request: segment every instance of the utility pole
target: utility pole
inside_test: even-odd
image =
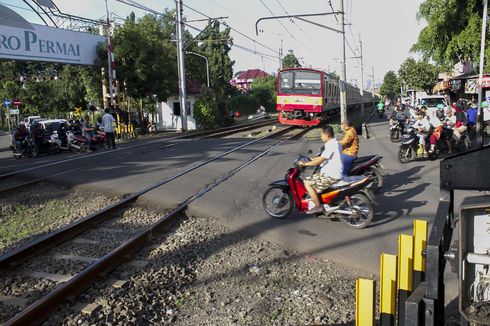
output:
[[[344,0],[340,0],[341,4],[341,10],[340,8],[341,16],[341,22],[342,44],[342,58],[340,77],[340,99],[341,119],[341,123],[344,123],[347,118],[347,108],[346,85],[346,50],[345,46],[346,42],[345,37],[345,24],[344,19],[345,15],[344,10]]]
[[[374,66],[372,66],[372,76],[371,74],[372,78],[372,102],[373,110],[375,106],[375,102],[374,85]]]
[[[283,60],[283,39],[281,39],[281,46],[279,50],[279,59],[280,63],[279,64],[281,70],[283,67],[282,58]]]
[[[480,56],[479,71],[478,106],[477,124],[476,133],[477,131],[476,138],[476,143],[477,147],[483,147],[483,111],[481,107],[482,97],[483,68],[484,64],[485,43],[486,37],[487,14],[488,4],[488,0],[483,0],[484,4],[483,16],[481,36]]]
[[[177,54],[178,64],[179,86],[180,110],[181,111],[182,131],[183,132],[187,131],[187,114],[186,110],[187,106],[186,95],[186,88],[185,69],[183,45],[183,21],[182,17],[183,13],[183,5],[182,0],[176,0],[176,16],[177,22],[176,26],[177,40]]]
[[[112,42],[112,33],[111,16],[109,12],[108,7],[107,0],[105,0],[107,17],[107,29],[108,27],[107,34],[108,46],[107,50],[108,56],[108,70],[107,72],[109,80],[109,97],[110,95],[109,103],[109,107],[113,106],[115,109],[115,80],[116,78],[115,73],[114,52]]]
[[[362,99],[363,99],[364,91],[364,81],[363,76],[364,78],[363,65],[363,56],[362,45],[361,36],[359,33],[360,56],[361,64],[361,85],[360,89],[361,101],[361,115],[365,114],[364,113],[364,103]]]

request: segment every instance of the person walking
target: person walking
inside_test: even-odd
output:
[[[106,135],[106,145],[108,149],[116,149],[115,140],[114,129],[114,125],[112,124],[116,123],[116,121],[113,116],[109,113],[109,108],[105,108],[105,113],[102,118],[102,124],[104,131]]]

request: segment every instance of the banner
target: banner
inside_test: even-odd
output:
[[[0,5],[0,17],[4,18],[7,14],[9,19],[0,19],[0,53],[0,58],[5,59],[32,61],[42,61],[73,64],[88,65],[93,65],[96,58],[96,48],[98,43],[104,42],[106,38],[102,36],[33,24],[23,20],[19,22],[19,16],[15,15],[15,20],[12,19],[14,16],[8,8]]]

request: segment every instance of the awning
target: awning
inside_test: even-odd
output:
[[[435,93],[449,89],[450,87],[449,81],[439,81],[434,87],[432,92]]]

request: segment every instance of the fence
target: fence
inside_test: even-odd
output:
[[[428,230],[428,225],[427,221],[415,220],[414,225],[413,235],[400,234],[398,240],[398,255],[393,255],[382,253],[380,259],[380,296],[379,301],[380,325],[384,326],[395,325],[395,321],[399,325],[409,325],[411,321],[406,322],[406,303],[414,289],[424,280],[425,274],[425,261],[424,252],[426,247]],[[356,325],[361,326],[368,326],[375,325],[375,293],[376,285],[374,280],[371,280],[359,278],[356,283]]]
[[[121,139],[125,140],[135,138],[137,137],[134,126],[130,121],[128,124],[124,124],[121,119],[118,113],[116,116],[117,126],[115,130],[115,136],[117,139]]]

